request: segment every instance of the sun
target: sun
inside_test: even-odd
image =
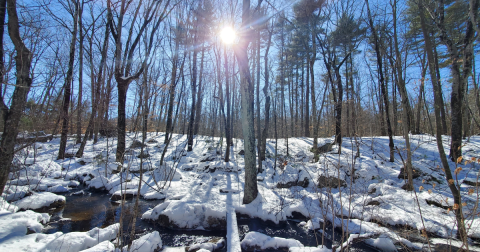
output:
[[[235,42],[236,34],[232,27],[225,27],[221,30],[220,35],[220,37],[222,41],[226,44],[233,44],[234,40]]]

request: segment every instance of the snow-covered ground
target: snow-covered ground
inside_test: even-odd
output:
[[[59,144],[58,138],[46,143],[37,143],[19,153],[16,158],[16,170],[12,172],[0,204],[0,251],[53,251],[63,240],[82,240],[81,244],[66,242],[72,252],[87,249],[91,251],[114,251],[115,225],[82,233],[75,232],[69,233],[41,234],[42,224],[48,223],[50,216],[30,211],[69,204],[61,194],[70,191],[81,183],[93,190],[106,190],[114,200],[137,195],[140,167],[144,172],[139,195],[146,199],[165,199],[159,205],[141,214],[143,219],[150,220],[171,228],[182,229],[212,230],[225,229],[237,225],[229,225],[228,210],[233,208],[234,214],[267,220],[277,223],[293,216],[303,216],[305,221],[298,224],[307,229],[323,229],[322,223],[332,224],[338,229],[348,233],[342,245],[359,240],[385,251],[407,247],[413,249],[428,249],[427,236],[431,245],[455,242],[456,227],[452,197],[442,169],[435,138],[427,135],[412,135],[413,166],[418,177],[414,179],[415,192],[406,191],[401,188],[405,183],[401,174],[402,158],[406,159],[405,142],[402,137],[395,137],[394,141],[399,150],[395,155],[395,162],[389,162],[388,137],[344,138],[340,156],[336,145],[330,153],[320,154],[319,162],[313,163],[312,138],[289,138],[287,147],[283,138],[278,141],[277,159],[275,159],[275,139],[267,140],[267,160],[263,161],[263,172],[257,175],[259,195],[251,204],[243,205],[244,163],[242,141],[234,138],[230,162],[224,163],[225,145],[217,138],[197,136],[194,141],[193,152],[186,152],[186,136],[174,135],[165,156],[166,163],[160,167],[159,163],[164,147],[162,134],[149,133],[145,149],[146,157],[141,165],[139,144],[128,149],[122,173],[113,173],[121,164],[115,162],[115,140],[103,138],[96,145],[89,141],[82,158],[56,160]],[[479,172],[477,160],[480,156],[480,137],[474,136],[463,147],[463,160],[461,164],[450,163],[455,180],[462,193],[463,210],[470,239],[469,249],[476,250],[473,243],[480,240],[480,225],[478,205],[479,194],[477,184]],[[250,231],[237,246],[275,249],[282,246],[293,251],[332,251],[324,246],[306,247],[298,241],[269,236]],[[149,249],[163,244],[159,235],[153,231],[148,238],[142,237],[133,245],[144,244]],[[67,153],[75,153],[79,146],[72,139],[67,146]],[[126,146],[131,146],[135,139],[141,140],[140,135],[129,134]],[[218,244],[197,245],[201,249],[213,250]],[[320,146],[334,139],[319,139]],[[444,146],[449,147],[449,137],[443,137]],[[102,233],[101,239],[96,236],[94,232]],[[11,224],[13,218],[17,220],[15,225]],[[360,156],[355,158],[358,147]],[[239,233],[228,229],[227,233]]]

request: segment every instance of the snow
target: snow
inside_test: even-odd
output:
[[[81,251],[84,252],[110,252],[115,250],[115,247],[113,243],[107,240],[108,241],[104,241],[90,248]]]
[[[411,135],[413,168],[421,174],[414,181],[416,193],[404,191],[401,187],[406,182],[398,176],[403,165],[400,156],[395,152],[395,162],[388,162],[388,137],[369,137],[359,138],[360,157],[354,158],[357,149],[354,139],[344,138],[341,155],[335,153],[338,147],[334,146],[332,152],[321,154],[318,163],[313,163],[313,154],[310,150],[313,138],[288,138],[289,157],[287,156],[285,139],[278,140],[278,161],[274,164],[275,140],[267,139],[267,158],[263,163],[264,172],[258,175],[258,197],[248,205],[242,205],[244,181],[244,156],[238,154],[243,148],[242,140],[235,139],[230,162],[222,161],[225,146],[221,147],[219,138],[196,136],[192,152],[185,152],[186,136],[174,134],[165,156],[165,163],[160,168],[159,161],[164,147],[162,137],[149,132],[148,138],[159,142],[146,144],[145,151],[151,155],[143,160],[144,174],[139,196],[145,199],[164,199],[155,207],[141,213],[144,220],[158,221],[159,216],[168,217],[169,224],[176,228],[204,230],[221,228],[227,230],[227,247],[232,251],[240,247],[240,241],[231,238],[239,237],[235,221],[237,213],[278,223],[298,213],[306,217],[302,225],[308,229],[319,229],[325,221],[349,232],[349,240],[357,235],[368,238],[368,242],[385,250],[392,249],[391,245],[401,243],[411,248],[417,248],[419,243],[413,243],[393,232],[388,226],[406,226],[418,232],[423,229],[443,239],[455,238],[456,228],[454,212],[446,209],[453,206],[453,197],[445,180],[445,175],[442,170],[435,138],[428,135]],[[58,139],[26,148],[18,153],[16,159],[28,163],[28,168],[8,175],[10,179],[0,200],[0,214],[14,213],[23,208],[42,208],[63,197],[53,193],[67,193],[84,182],[90,190],[100,190],[113,195],[136,195],[138,191],[139,177],[137,172],[139,168],[138,150],[127,151],[126,160],[123,164],[115,162],[116,139],[110,139],[107,147],[106,139],[100,138],[98,143],[87,142],[84,157],[61,160],[56,160],[59,143]],[[475,211],[477,187],[468,184],[478,180],[478,163],[463,164],[457,176],[463,200],[467,205],[463,208],[469,228],[469,237],[480,238],[480,221]],[[464,142],[464,161],[477,156],[480,150],[480,136],[472,136],[469,142]],[[260,240],[261,235],[254,235],[261,246],[268,244],[291,246],[291,242],[274,238]],[[51,235],[31,234],[23,235],[24,243],[37,239],[44,241],[59,239]],[[405,140],[401,137],[394,137],[394,143],[405,158]],[[291,251],[321,251],[326,248],[308,247],[291,247]],[[67,144],[67,152],[74,153],[79,147],[70,139]],[[99,251],[108,250],[110,245],[106,242],[101,245],[95,244]],[[40,231],[41,221],[32,221],[28,224]],[[137,136],[129,133],[126,145],[130,146]],[[334,184],[317,186],[320,177]],[[111,174],[120,165],[126,169],[123,173]],[[333,140],[329,138],[319,139],[319,146]],[[443,136],[447,154],[449,137]],[[298,185],[303,180],[309,180],[308,186]],[[34,157],[30,148],[37,148]],[[355,178],[351,175],[355,168]],[[456,166],[449,160],[451,167]],[[22,233],[12,230],[16,234]]]
[[[38,251],[45,252],[64,251],[75,252],[84,250],[95,246],[101,242],[111,240],[115,238],[118,232],[119,224],[113,224],[103,229],[95,228],[87,232],[72,232],[64,234],[59,235],[49,242],[41,249]]]
[[[374,239],[369,239],[365,240],[366,243],[382,251],[390,252],[391,251],[397,251],[397,250],[391,239],[387,238],[376,238]]]
[[[43,227],[42,223],[46,224],[50,219],[49,215],[44,213],[37,213],[29,210],[22,212],[12,213],[1,209],[0,214],[0,223],[3,225],[0,225],[0,243],[6,242],[10,239],[17,236],[21,236],[26,234],[28,229],[34,232],[41,232]]]
[[[45,207],[47,207],[56,202],[61,202],[65,203],[66,199],[65,196],[57,195],[53,193],[47,192],[42,192],[38,193],[34,193],[30,196],[24,198],[13,203],[16,206],[20,209],[39,209]]]
[[[274,249],[284,248],[299,247],[305,247],[300,242],[294,239],[288,239],[276,237],[271,237],[261,233],[255,232],[248,232],[245,236],[241,243],[242,248],[246,250],[248,248],[256,248],[264,250],[269,248]]]
[[[155,231],[150,233],[146,234],[139,238],[133,241],[129,251],[142,252],[149,252],[163,248],[162,247],[162,241],[158,231]],[[123,249],[127,250],[127,246]]]
[[[226,229],[220,225],[217,226],[215,222],[212,224],[211,220],[214,219],[225,220],[226,213],[225,210],[225,205],[221,206],[206,205],[182,201],[167,201],[152,209],[143,214],[142,219],[148,219],[155,220],[159,218],[160,214],[168,217],[171,223],[173,223],[175,228],[190,229]]]
[[[211,252],[220,249],[225,246],[225,241],[223,238],[214,243],[209,242],[205,243],[195,244],[191,246],[190,246],[188,251],[198,251],[202,250]],[[230,249],[227,251],[235,251]]]

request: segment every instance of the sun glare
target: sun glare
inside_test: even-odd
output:
[[[222,41],[226,44],[232,44],[234,41],[236,37],[236,34],[234,30],[230,27],[224,27],[220,33],[220,37]]]

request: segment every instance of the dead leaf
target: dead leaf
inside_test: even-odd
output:
[[[459,171],[462,171],[462,168],[461,167],[457,167],[459,168],[456,168],[454,172],[456,176],[457,175],[461,172]]]

